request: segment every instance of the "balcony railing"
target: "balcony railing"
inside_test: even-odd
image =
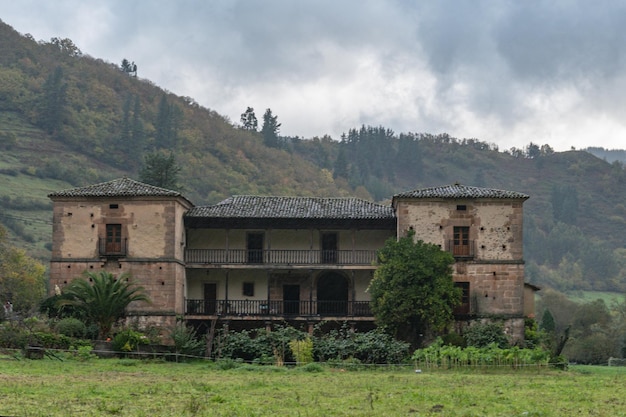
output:
[[[455,258],[475,258],[475,241],[471,240],[467,241],[450,240],[446,242],[446,251],[450,252]]]
[[[187,299],[186,304],[186,315],[193,315],[245,316],[269,316],[292,317],[296,316],[345,317],[372,317],[369,301],[307,301],[259,300],[201,300]]]
[[[235,249],[185,249],[185,259],[186,263],[209,264],[247,264],[298,265],[321,264],[356,265],[371,265],[376,259],[376,250],[335,250],[331,251],[321,250],[257,250]]]
[[[99,255],[103,256],[122,257],[127,255],[128,243],[126,238],[119,240],[121,241],[113,242],[105,238],[99,238],[98,243],[98,247]]]

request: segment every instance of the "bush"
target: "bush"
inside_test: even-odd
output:
[[[196,333],[194,329],[183,324],[178,324],[171,333],[171,337],[174,343],[175,352],[179,354],[194,356],[202,356],[204,352],[205,343],[197,338]]]
[[[114,337],[112,343],[112,347],[115,352],[131,352],[136,351],[138,346],[141,344],[147,344],[147,338],[143,334],[133,330],[129,329],[125,329],[117,333]]]
[[[293,340],[289,342],[289,347],[293,356],[294,356],[296,363],[301,364],[307,364],[313,362],[313,341],[308,337],[303,340]]]
[[[489,345],[494,344],[500,348],[507,348],[510,344],[508,339],[504,332],[502,324],[496,323],[484,323],[486,324],[476,323],[471,326],[465,331],[464,335],[467,345],[480,348],[489,346]]]
[[[405,362],[409,355],[409,344],[395,339],[389,335],[378,329],[363,333],[353,332],[344,325],[341,329],[328,332],[317,337],[314,341],[314,356],[317,361],[321,361],[338,360],[343,361],[351,358],[363,363],[389,364]]]
[[[81,320],[74,318],[63,318],[57,323],[56,327],[56,331],[61,334],[70,337],[75,337],[80,338],[85,337],[87,331],[87,327]]]
[[[381,330],[375,330],[363,333],[354,332],[344,325],[341,329],[322,334],[312,338],[306,333],[288,326],[281,326],[270,332],[263,329],[258,329],[253,331],[229,332],[216,338],[214,351],[219,358],[228,358],[263,364],[278,364],[294,362],[305,363],[312,361],[338,361],[353,360],[359,363],[370,363],[383,364],[402,363],[409,358],[409,344],[395,339]]]

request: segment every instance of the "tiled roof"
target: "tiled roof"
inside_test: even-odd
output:
[[[496,189],[468,186],[457,184],[419,189],[394,195],[393,199],[402,198],[432,198],[459,199],[468,198],[466,199],[483,198],[508,199],[528,199],[529,195],[517,192]]]
[[[186,217],[238,218],[311,219],[315,218],[322,219],[394,219],[394,213],[390,206],[385,206],[354,198],[327,198],[293,197],[237,196],[233,196],[215,205],[196,207],[187,212]]]
[[[49,194],[48,197],[52,198],[55,197],[140,197],[153,196],[176,197],[183,197],[179,192],[154,186],[140,182],[125,177],[106,182],[77,188],[63,190]]]

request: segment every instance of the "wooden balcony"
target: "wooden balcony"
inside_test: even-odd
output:
[[[128,248],[128,243],[126,238],[113,241],[106,238],[99,238],[98,243],[98,251],[100,256],[107,257],[126,257]]]
[[[371,250],[257,250],[235,249],[185,249],[185,263],[190,264],[229,264],[252,265],[256,264],[279,265],[371,265],[376,261],[377,250]]]
[[[251,317],[252,319],[262,317],[343,317],[373,317],[369,301],[312,301],[252,300],[199,300],[187,299],[186,304],[186,316],[219,316],[224,318],[233,317]]]
[[[446,251],[451,253],[455,258],[468,259],[472,259],[476,256],[475,249],[475,241],[471,240],[450,240],[446,242]]]

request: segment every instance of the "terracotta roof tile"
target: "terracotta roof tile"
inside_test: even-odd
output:
[[[125,177],[101,183],[77,188],[63,190],[49,194],[48,197],[52,198],[57,197],[122,197],[126,196],[131,197],[159,196],[174,197],[183,197],[179,192],[154,186],[140,182]]]
[[[187,213],[186,217],[238,218],[274,218],[295,219],[299,218],[342,219],[391,219],[395,217],[393,209],[389,206],[385,206],[354,198],[322,198],[300,197],[275,197],[253,196],[233,196],[217,204],[210,206],[195,207]]]
[[[469,199],[484,198],[507,199],[528,199],[529,195],[517,192],[495,189],[461,185],[460,183],[451,185],[419,189],[394,195],[393,199],[404,198],[432,198],[455,199]]]

